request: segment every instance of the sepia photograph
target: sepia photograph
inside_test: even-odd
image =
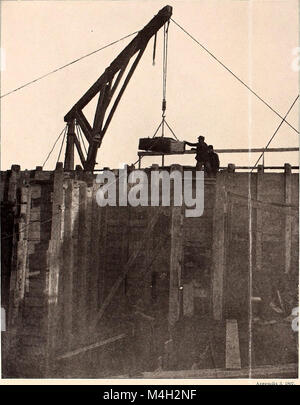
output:
[[[299,18],[300,2],[296,0],[36,0],[17,1],[1,0],[1,381],[11,381],[60,379],[64,383],[89,379],[98,382],[150,381],[153,385],[168,381],[201,384],[226,380],[231,384],[249,384],[261,381],[298,383],[299,255],[299,75],[300,67]],[[105,399],[129,399],[112,392]],[[147,399],[158,399],[155,390]],[[192,392],[183,392],[192,399]]]

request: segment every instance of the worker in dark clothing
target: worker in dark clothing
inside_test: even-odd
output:
[[[196,156],[195,158],[197,162],[196,167],[197,170],[202,170],[203,167],[206,173],[210,173],[211,169],[210,164],[208,152],[208,147],[206,143],[204,141],[205,138],[203,136],[199,136],[198,138],[198,142],[197,143],[193,143],[185,141],[183,142],[188,145],[196,147]]]
[[[219,170],[220,164],[219,158],[217,153],[214,152],[213,145],[209,145],[208,148],[209,161],[210,161],[211,174],[212,174],[215,176]]]

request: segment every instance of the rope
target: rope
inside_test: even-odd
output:
[[[282,120],[276,129],[274,133],[267,144],[263,151],[257,160],[255,164],[250,173],[254,170],[261,158],[262,157],[264,157],[264,154],[271,142],[274,138],[285,120],[285,119],[288,115],[294,106],[299,97],[299,95],[298,94],[291,106]]]
[[[56,164],[58,161],[59,163],[59,161],[61,154],[65,139],[67,131],[67,125],[66,125],[64,134],[60,149],[59,154],[57,158]]]
[[[77,124],[76,126],[77,128],[77,132],[81,139],[84,149],[86,153],[87,154],[88,154],[86,146],[84,141],[84,137],[83,137],[80,125]]]
[[[165,24],[164,29],[164,37],[163,56],[163,99],[166,100],[166,96],[167,80],[167,74],[168,54],[168,34],[169,22]]]
[[[58,141],[63,133],[66,129],[66,128],[65,126],[55,141],[53,146],[47,156],[42,166],[43,169],[45,165],[54,149]]]
[[[13,90],[10,91],[2,95],[0,95],[0,98],[3,98],[11,94],[24,88],[25,87],[51,75],[52,74],[57,72],[75,63],[96,53],[113,45],[135,34],[139,32],[140,31],[136,31],[106,45],[89,53],[78,58],[68,63],[49,72],[41,76],[22,85]]]
[[[214,55],[202,44],[195,38],[189,33],[179,24],[173,19],[171,18],[172,21],[187,35],[195,42],[213,58],[245,87],[262,102],[272,111],[288,125],[297,133],[299,134],[299,131],[287,121],[269,104],[260,96],[243,81],[222,62]]]
[[[162,125],[162,121],[161,121],[154,134],[152,137],[153,138],[154,138]]]
[[[168,128],[171,132],[177,141],[179,141],[176,135],[172,129],[169,125],[165,119],[165,122]]]
[[[162,138],[164,135],[164,127],[166,111],[166,93],[167,73],[167,63],[168,43],[168,36],[169,20],[164,26],[164,34],[163,55],[163,90],[162,111]]]

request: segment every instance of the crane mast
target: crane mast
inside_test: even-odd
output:
[[[172,15],[172,6],[165,6],[151,20],[135,37],[112,62],[98,79],[77,102],[65,116],[64,120],[67,124],[68,129],[67,134],[67,141],[64,166],[66,170],[74,170],[74,153],[76,148],[84,169],[88,171],[93,171],[96,163],[97,152],[123,94],[145,50],[149,41],[170,19]],[[92,126],[83,113],[83,108],[97,95],[98,99]],[[75,125],[79,126],[88,143],[88,147],[87,156],[85,157],[75,130]],[[110,103],[132,58],[134,59],[114,101],[111,108]],[[110,106],[110,110],[105,117]]]

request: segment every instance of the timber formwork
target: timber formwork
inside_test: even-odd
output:
[[[239,173],[228,170],[221,171],[216,178],[205,178],[204,213],[200,218],[186,218],[182,207],[98,207],[96,200],[97,185],[96,175],[81,170],[65,171],[58,165],[56,171],[21,171],[18,165],[1,174],[2,234],[2,303],[7,313],[7,330],[2,335],[2,373],[8,377],[95,377],[123,374],[121,357],[128,342],[126,324],[118,314],[123,313],[128,299],[132,302],[140,302],[145,312],[154,319],[151,348],[145,348],[151,359],[143,371],[150,372],[159,366],[168,374],[169,370],[192,369],[194,351],[185,351],[184,345],[189,344],[183,331],[181,345],[175,347],[173,339],[182,319],[196,320],[208,316],[210,323],[210,348],[213,358],[211,369],[223,375],[226,370],[226,321],[234,319],[238,324],[240,365],[241,369],[283,364],[294,364],[297,360],[295,337],[290,325],[285,325],[286,340],[279,341],[276,355],[266,346],[263,352],[254,348],[249,356],[249,304],[253,296],[262,297],[262,305],[270,302],[273,291],[285,291],[281,297],[286,307],[297,306],[298,270],[298,174],[291,172],[289,164],[282,173]],[[253,332],[258,346],[264,344],[264,334],[258,329]],[[277,324],[273,331],[267,330],[271,340],[282,333]],[[184,169],[178,165],[173,165],[169,170]]]

